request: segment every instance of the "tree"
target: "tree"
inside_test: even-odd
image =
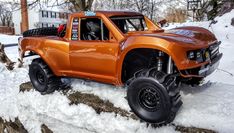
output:
[[[1,2],[0,5],[0,20],[2,24],[2,26],[6,26],[10,27],[12,24],[12,11],[13,11],[17,8],[18,4],[14,1],[9,1],[11,2]]]
[[[63,5],[67,6],[67,5],[69,6],[69,10],[71,10],[73,12],[82,11],[86,11],[91,10],[94,0],[49,0],[51,1],[47,0],[33,0],[32,2],[31,0],[29,4],[28,2],[28,6],[29,8],[31,7],[33,8],[34,6],[39,5],[41,7],[46,7],[61,6],[65,6]]]
[[[139,12],[147,16],[151,19],[155,21],[158,17],[159,16],[163,16],[161,10],[162,12],[162,5],[170,5],[171,2],[178,1],[178,0],[95,0],[93,9],[96,10],[122,10],[120,11],[126,10]],[[179,0],[180,1],[182,0]]]
[[[234,0],[203,0],[202,4],[201,2],[201,7],[195,14],[195,18],[197,21],[201,21],[205,19],[209,20],[213,20],[216,16],[221,15],[232,10],[233,8],[234,10]]]
[[[95,0],[68,0],[71,4],[73,6],[73,10],[76,11],[86,11],[91,10],[92,5],[94,1]]]
[[[12,22],[12,13],[6,8],[4,3],[1,3],[0,8],[0,18],[2,26],[8,26],[9,27]]]
[[[227,1],[223,1],[221,7],[220,11],[219,11],[218,15],[222,15],[226,13],[232,11],[230,10],[234,9],[234,0],[225,0]]]
[[[186,10],[179,8],[178,9],[174,8],[168,8],[167,11],[165,18],[167,21],[167,22],[171,23],[169,22],[175,22],[179,23],[177,22],[181,23],[186,21],[187,17]]]
[[[68,7],[71,12],[83,11],[92,10],[121,10],[121,11],[125,10],[136,11],[141,13],[147,16],[154,21],[160,16],[160,17],[164,17],[165,13],[162,8],[166,6],[170,6],[170,7],[174,8],[179,5],[178,4],[178,3],[183,6],[185,6],[186,0],[50,0],[52,1],[44,0],[34,0],[28,5],[32,7],[36,4],[43,5],[48,5],[48,3],[54,3],[50,6],[57,6]]]

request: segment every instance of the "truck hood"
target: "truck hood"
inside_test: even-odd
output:
[[[216,39],[213,33],[212,33],[208,30],[204,28],[198,27],[178,27],[180,28],[169,29],[171,30],[166,30],[156,31],[152,33],[144,33],[140,35],[147,36],[155,37],[159,38],[173,42],[181,44],[199,45],[203,45],[212,43],[217,40]]]

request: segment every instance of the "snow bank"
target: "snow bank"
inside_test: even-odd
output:
[[[60,133],[68,132],[72,133],[81,132],[98,132],[107,133],[111,132],[122,133],[127,132],[131,133],[140,132],[151,132],[156,131],[164,133],[168,133],[175,132],[174,127],[164,127],[156,129],[146,126],[146,124],[135,120],[129,119],[125,117],[117,116],[113,113],[101,113],[99,116],[95,111],[95,110],[88,106],[83,104],[75,105],[70,106],[68,98],[59,92],[48,95],[42,95],[36,91],[32,91],[23,93],[19,93],[19,84],[29,81],[28,72],[28,65],[32,59],[27,59],[24,64],[23,68],[19,68],[15,69],[11,72],[6,70],[4,65],[0,64],[0,116],[7,120],[11,119],[12,120],[16,117],[18,117],[29,132],[38,133],[40,132],[40,126],[43,122],[51,129],[55,132]],[[93,93],[101,97],[102,99],[109,100],[115,104],[115,106],[124,108],[125,109],[129,109],[127,102],[124,97],[127,91],[123,88],[116,88],[112,86],[93,82],[86,82],[82,80],[73,79],[72,84],[74,90],[78,90],[89,93]],[[6,49],[7,53],[15,62],[17,59],[17,47],[11,47]]]
[[[0,34],[0,43],[7,45],[8,44],[14,44],[18,43],[18,38],[21,36],[8,35]]]

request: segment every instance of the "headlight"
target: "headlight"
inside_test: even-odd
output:
[[[190,51],[189,53],[188,51],[188,58],[190,59],[194,59],[195,58],[195,54],[194,51]]]
[[[193,60],[200,62],[203,62],[203,51],[201,50],[196,50],[194,51],[188,51],[187,53],[188,59]]]
[[[202,52],[198,51],[196,53],[196,58],[200,58],[201,57],[201,53]]]

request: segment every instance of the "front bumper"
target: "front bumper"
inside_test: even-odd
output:
[[[223,54],[221,53],[217,55],[216,58],[213,59],[210,64],[208,64],[202,67],[201,70],[198,71],[198,75],[204,77],[205,77],[211,74],[212,73],[218,68],[220,60],[221,59]]]
[[[223,54],[222,53],[218,53],[215,57],[216,58],[211,59],[210,63],[196,68],[191,69],[183,70],[180,71],[183,78],[184,77],[205,77],[211,74],[212,73],[218,68],[220,60],[221,59]]]

